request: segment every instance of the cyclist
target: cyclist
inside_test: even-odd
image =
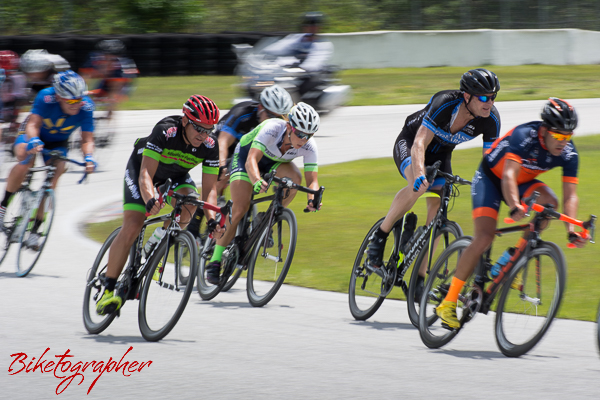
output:
[[[26,78],[19,70],[20,59],[16,53],[8,50],[0,51],[0,69],[4,69],[5,73],[5,81],[0,87],[0,120],[11,124],[8,129],[11,132],[15,132],[18,127],[17,119],[21,108],[25,103],[27,95],[25,90],[26,84]]]
[[[219,281],[222,252],[235,236],[237,225],[249,209],[252,193],[265,193],[268,189],[268,183],[262,179],[262,175],[277,167],[277,176],[283,176],[291,178],[295,183],[300,184],[302,180],[300,171],[291,161],[298,157],[303,157],[307,185],[310,189],[318,190],[317,146],[313,136],[319,128],[320,119],[317,113],[310,105],[301,102],[291,108],[288,114],[288,121],[280,119],[268,119],[260,124],[248,134],[243,136],[235,151],[233,158],[230,178],[231,192],[233,203],[230,225],[222,238],[217,240],[214,252],[209,264],[206,269],[208,282],[216,285]],[[313,195],[308,194],[308,210],[315,211],[321,207],[312,203]],[[289,195],[283,200],[283,205],[288,206],[295,196],[296,191],[290,191]]]
[[[33,102],[39,92],[44,89],[51,87],[53,83],[53,78],[56,73],[71,69],[69,63],[62,56],[55,54],[50,54],[46,49],[30,49],[23,54],[20,61],[20,69],[26,75],[27,81],[27,87],[30,88],[29,99]]]
[[[534,121],[517,126],[493,143],[492,147],[485,152],[482,162],[473,179],[472,192],[474,231],[474,238],[472,244],[462,253],[446,299],[436,308],[436,313],[449,328],[456,329],[461,327],[456,315],[456,304],[458,296],[464,284],[475,268],[478,261],[494,240],[498,213],[501,200],[509,206],[511,219],[518,221],[525,217],[526,210],[521,204],[521,198],[527,197],[535,191],[540,193],[537,203],[550,204],[556,208],[558,204],[558,200],[554,192],[544,183],[536,179],[538,175],[556,167],[563,167],[563,210],[566,215],[576,217],[578,206],[578,197],[576,191],[578,180],[577,176],[579,156],[571,138],[577,125],[577,115],[573,107],[565,101],[557,98],[550,98],[543,108],[541,115],[542,121]],[[577,234],[571,224],[567,224],[568,239],[578,247],[583,247],[586,241]]]
[[[231,158],[237,144],[244,135],[269,118],[281,118],[288,113],[293,105],[291,97],[287,91],[278,85],[272,85],[261,92],[259,102],[253,101],[247,101],[236,104],[220,121],[215,129],[219,145],[219,180],[217,184],[218,202],[224,202],[223,192],[228,184],[228,167],[231,162]],[[198,209],[188,227],[189,231],[198,239],[201,219],[204,214]]]
[[[84,79],[74,72],[69,70],[54,75],[53,87],[42,90],[35,99],[31,113],[22,125],[24,132],[17,137],[13,147],[14,154],[20,162],[13,167],[8,176],[5,195],[0,205],[0,227],[3,221],[6,208],[13,193],[18,190],[30,167],[34,165],[36,153],[40,152],[44,147],[49,150],[58,150],[66,157],[68,150],[68,138],[80,126],[82,130],[82,149],[86,164],[86,173],[92,173],[95,168],[95,162],[93,156],[94,145],[93,138],[93,118],[94,102],[85,95],[87,89]],[[36,219],[31,235],[25,244],[35,249],[40,237],[35,232],[43,221]],[[56,165],[57,169],[51,187],[55,189],[59,178],[65,170],[65,161],[59,161]],[[44,161],[47,162],[50,156],[44,154]]]
[[[115,39],[107,39],[99,42],[97,46],[97,51],[91,53],[90,58],[80,70],[80,72],[85,79],[99,79],[97,88],[90,93],[97,97],[95,98],[107,104],[107,117],[109,120],[119,104],[127,99],[133,88],[133,81],[139,72],[133,60],[125,57],[126,48],[122,41]]]
[[[102,298],[98,301],[96,311],[101,315],[116,311],[122,306],[122,299],[119,294],[114,292],[115,285],[127,259],[129,250],[141,231],[145,218],[145,213],[156,214],[160,211],[160,204],[154,196],[154,186],[161,184],[170,178],[176,191],[185,195],[197,191],[196,185],[189,175],[189,171],[198,164],[203,164],[202,187],[202,200],[215,204],[219,161],[218,156],[218,143],[210,136],[219,118],[219,109],[213,101],[201,95],[192,95],[183,106],[183,115],[165,117],[157,123],[148,137],[136,140],[133,151],[127,164],[124,181],[124,207],[122,228],[110,248],[106,277],[106,285]],[[186,227],[195,210],[195,206],[186,205],[179,224],[182,228]],[[215,214],[207,210],[212,226]],[[224,229],[217,226],[215,231],[220,234]]]
[[[395,143],[393,152],[394,160],[399,171],[408,184],[397,193],[387,214],[380,227],[373,234],[367,250],[367,267],[376,272],[383,262],[383,253],[388,235],[394,225],[415,203],[428,189],[438,193],[443,185],[443,178],[438,178],[433,182],[427,182],[425,174],[425,165],[431,165],[438,160],[442,162],[440,170],[451,174],[451,158],[453,149],[456,145],[473,139],[479,135],[483,135],[483,148],[487,150],[500,133],[500,116],[493,103],[501,86],[497,77],[493,72],[481,68],[465,72],[460,81],[460,90],[448,90],[435,93],[425,108],[407,117],[404,126]],[[431,222],[440,206],[440,198],[427,198],[427,223]],[[425,261],[420,268],[415,297],[415,301],[419,302],[422,292],[426,265]]]

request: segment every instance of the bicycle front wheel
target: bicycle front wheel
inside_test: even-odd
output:
[[[208,282],[206,278],[206,268],[213,254],[216,243],[216,240],[207,236],[205,240],[199,256],[199,265],[197,275],[197,287],[200,297],[204,300],[210,300],[216,296],[220,292],[221,288],[217,285],[214,285]]]
[[[523,258],[513,267],[506,281],[503,285],[498,303],[495,324],[496,341],[498,346],[503,354],[509,357],[518,357],[526,353],[536,345],[551,325],[560,305],[566,282],[566,264],[564,255],[558,246],[549,242],[542,242],[538,247],[532,249],[527,259]]]
[[[283,209],[281,213],[275,217],[271,225],[266,227],[255,244],[248,262],[247,283],[247,294],[250,304],[255,307],[261,307],[267,304],[275,295],[283,283],[292,262],[295,250],[297,235],[297,224],[295,214],[290,209]]]
[[[27,223],[27,227],[23,231],[20,238],[17,260],[17,270],[16,275],[20,277],[24,277],[29,274],[37,262],[46,243],[50,230],[55,212],[55,197],[53,189],[47,189],[40,202],[35,209],[31,211],[30,215],[22,217],[29,219],[22,223]],[[33,228],[36,223],[36,219],[42,217],[40,226],[34,232]]]
[[[139,325],[142,336],[149,341],[158,341],[165,337],[174,327],[183,313],[193,289],[194,279],[188,279],[185,285],[180,285],[179,271],[183,268],[189,268],[190,276],[194,276],[197,272],[197,256],[196,243],[192,234],[186,231],[180,231],[173,234],[169,241],[171,245],[167,250],[167,240],[163,240],[149,261],[146,275],[141,293],[138,313]],[[164,259],[168,249],[168,255],[165,264]]]
[[[439,348],[451,341],[460,330],[450,330],[442,326],[441,320],[437,317],[435,309],[440,305],[447,295],[459,261],[463,252],[473,241],[470,237],[464,236],[451,243],[434,264],[424,285],[424,293],[421,299],[418,327],[422,341],[428,348]],[[471,317],[469,307],[474,291],[474,280],[471,276],[465,283],[458,297],[456,312],[458,319],[462,324]]]
[[[6,210],[2,226],[0,226],[0,265],[5,258],[11,244],[18,242],[20,238],[19,232],[20,224],[23,219],[25,196],[30,195],[29,191],[20,190],[14,193]]]
[[[409,318],[412,324],[418,329],[419,323],[419,305],[421,298],[417,292],[417,285],[419,274],[419,268],[424,263],[429,263],[430,267],[448,247],[450,243],[463,235],[462,230],[458,224],[448,220],[443,227],[436,230],[435,238],[433,243],[437,243],[434,249],[431,262],[429,262],[429,251],[432,244],[429,240],[426,245],[422,248],[414,263],[409,285],[407,304]],[[432,323],[433,319],[429,319],[427,323]],[[430,276],[426,273],[426,277]]]
[[[102,246],[96,258],[92,267],[88,273],[84,295],[83,306],[83,320],[86,330],[91,334],[98,334],[105,330],[110,325],[117,315],[117,312],[104,315],[98,315],[96,311],[96,304],[100,299],[104,293],[105,275],[108,263],[108,258],[109,250],[116,237],[122,228],[120,227],[111,233]]]

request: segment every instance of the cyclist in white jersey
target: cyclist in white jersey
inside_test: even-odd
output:
[[[319,127],[320,119],[315,110],[307,104],[300,102],[290,110],[287,122],[279,119],[268,119],[244,136],[236,148],[231,167],[230,182],[231,197],[233,202],[231,221],[225,234],[217,242],[213,255],[207,268],[207,279],[209,283],[217,284],[219,280],[222,252],[235,236],[237,225],[249,209],[252,193],[265,193],[268,189],[268,184],[261,177],[266,173],[277,168],[277,176],[291,178],[296,184],[301,184],[302,178],[299,169],[291,161],[298,157],[303,157],[306,186],[314,190],[319,189],[317,160],[318,156],[317,146],[313,136]],[[312,204],[313,194],[307,194],[308,210],[317,211],[321,206]],[[289,195],[282,202],[284,206],[290,204],[297,192],[292,189]]]

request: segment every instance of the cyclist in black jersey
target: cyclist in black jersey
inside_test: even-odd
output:
[[[118,278],[125,264],[130,248],[140,232],[145,219],[145,212],[154,215],[160,211],[161,205],[154,196],[154,186],[164,183],[169,177],[172,181],[174,190],[182,194],[188,194],[198,190],[188,171],[199,164],[203,164],[202,189],[202,200],[214,204],[216,200],[216,185],[218,174],[218,143],[210,136],[219,117],[219,109],[213,101],[206,97],[198,95],[192,95],[183,106],[183,116],[171,116],[160,120],[148,137],[137,140],[126,168],[124,187],[124,208],[122,229],[111,246],[106,274],[106,289],[97,305],[97,313],[103,315],[113,312],[122,306],[122,298],[113,292]],[[180,225],[184,228],[195,211],[195,206],[186,205],[181,215]],[[205,209],[209,221],[214,218],[214,212]],[[215,232],[222,233],[224,229],[217,226]]]
[[[236,104],[226,115],[221,118],[215,129],[219,146],[219,180],[217,184],[218,202],[224,202],[223,192],[229,183],[229,167],[235,148],[242,137],[261,123],[270,118],[284,118],[292,107],[294,102],[288,92],[279,85],[272,85],[261,92],[259,102],[253,101],[247,101]],[[202,210],[197,210],[187,229],[198,239],[200,235],[199,231],[203,215]]]
[[[500,131],[500,115],[493,104],[500,86],[497,76],[493,72],[480,68],[467,71],[460,80],[460,90],[448,90],[435,93],[425,108],[407,117],[403,128],[396,141],[393,152],[395,162],[400,173],[407,181],[408,185],[397,193],[383,222],[373,235],[367,251],[367,267],[375,270],[381,266],[387,236],[396,222],[415,204],[416,200],[428,190],[439,192],[444,180],[428,182],[425,176],[425,165],[431,165],[438,160],[442,161],[441,171],[451,173],[451,154],[456,145],[473,139],[479,135],[483,135],[484,150],[490,146],[498,136]],[[427,198],[427,224],[432,220],[440,205],[440,198]],[[418,298],[423,284],[424,270],[421,270],[417,291]],[[423,262],[422,269],[427,265]]]

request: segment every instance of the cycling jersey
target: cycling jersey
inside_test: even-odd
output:
[[[85,132],[94,132],[94,122],[93,118],[94,104],[92,100],[86,96],[83,97],[83,104],[78,114],[74,115],[68,115],[63,112],[59,103],[56,98],[54,88],[50,87],[39,92],[34,102],[31,113],[38,115],[42,118],[43,122],[40,129],[39,137],[44,143],[51,142],[61,142],[67,140],[72,133],[79,127]]]
[[[563,182],[578,183],[577,173],[578,167],[578,154],[572,141],[567,144],[559,156],[552,156],[545,147],[539,134],[542,121],[533,121],[516,127],[495,142],[490,149],[486,151],[482,165],[483,171],[487,173],[491,171],[495,177],[502,178],[505,161],[508,159],[513,160],[522,165],[517,180],[518,185],[535,179],[537,175],[556,167],[563,167]]]
[[[484,216],[496,219],[500,205],[504,199],[501,187],[501,180],[506,160],[513,160],[521,164],[517,182],[520,198],[527,197],[542,186],[548,186],[535,178],[540,174],[556,167],[563,167],[563,182],[573,183],[577,184],[578,154],[572,142],[568,143],[559,156],[553,156],[546,149],[539,135],[541,121],[534,121],[515,127],[505,135],[494,142],[491,148],[487,150],[481,164],[472,181],[471,191],[473,207],[473,218]]]
[[[148,137],[137,139],[126,169],[124,187],[124,209],[145,212],[145,204],[142,198],[139,186],[139,176],[143,155],[157,160],[159,164],[153,178],[153,185],[163,184],[167,179],[171,178],[176,188],[188,187],[197,190],[194,182],[189,175],[190,170],[201,163],[203,172],[204,173],[217,175],[219,170],[218,144],[214,138],[209,136],[200,147],[194,147],[184,141],[183,134],[182,116],[168,116],[157,123]]]
[[[259,124],[258,113],[258,107],[259,103],[255,101],[245,101],[237,104],[224,116],[221,119],[217,125],[216,130],[218,133],[225,132],[236,138],[238,142],[241,138],[241,137],[252,130]]]
[[[303,157],[305,171],[309,171],[318,172],[318,167],[317,160],[318,156],[318,152],[315,140],[311,138],[299,149],[291,148],[282,154],[280,149],[286,136],[287,122],[280,119],[268,119],[260,124],[249,133],[243,136],[236,148],[232,163],[231,177],[230,181],[241,180],[250,181],[248,177],[245,165],[249,152],[251,148],[257,148],[263,153],[263,157],[259,161],[258,166],[261,174],[267,173],[281,163],[287,163],[298,157]]]

